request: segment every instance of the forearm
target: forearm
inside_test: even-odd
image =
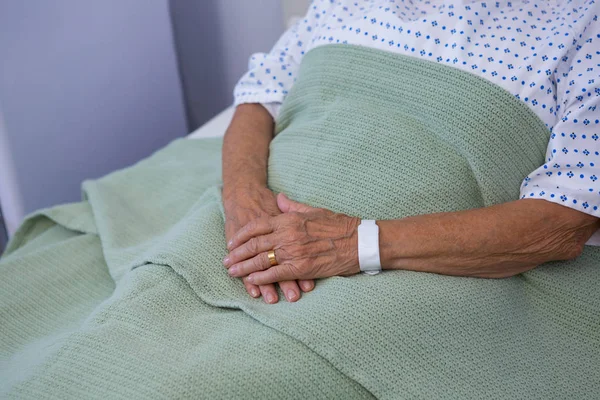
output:
[[[496,278],[510,276],[548,261],[574,258],[580,254],[586,241],[599,227],[598,219],[569,208],[541,200],[520,200],[491,207],[457,212],[433,214],[411,217],[398,220],[379,221],[381,262],[384,269],[401,269],[453,275]]]
[[[269,144],[273,137],[273,119],[266,109],[259,104],[244,104],[237,107],[232,121],[226,132],[224,139],[222,159],[223,167],[223,186],[224,198],[241,185],[255,185],[266,187]]]

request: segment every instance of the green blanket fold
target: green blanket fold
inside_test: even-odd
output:
[[[376,276],[335,277],[321,281],[297,303],[269,305],[248,296],[239,280],[228,277],[220,261],[226,254],[220,184],[220,139],[179,140],[134,166],[84,185],[84,201],[39,212],[29,218],[14,237],[0,265],[0,397],[19,398],[425,398],[596,398],[600,389],[600,249],[588,247],[576,261],[550,263],[516,277],[502,280],[471,279],[391,270]],[[447,66],[355,46],[322,46],[305,55],[298,80],[283,106],[269,158],[269,187],[299,201],[365,218],[390,219],[419,214],[475,208],[517,199],[521,180],[543,162],[549,131],[526,106],[507,92],[478,77]]]

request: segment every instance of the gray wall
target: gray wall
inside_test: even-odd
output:
[[[284,20],[288,23],[291,18],[301,17],[305,15],[308,7],[310,3],[310,0],[282,0],[283,10],[284,16]]]
[[[24,216],[23,206],[19,187],[16,178],[16,174],[13,159],[8,142],[8,134],[5,128],[4,119],[0,102],[0,206],[1,210],[0,231],[4,229],[10,233],[14,232]]]
[[[38,208],[80,199],[80,183],[83,179],[95,178],[139,160],[187,131],[169,16],[168,0],[112,0],[92,1],[70,0],[0,0],[0,102],[5,121],[4,146],[8,146],[14,162],[16,179],[26,213]],[[9,161],[0,159],[0,168]]]
[[[180,69],[186,99],[188,120],[190,129],[195,129],[224,108],[232,103],[232,90],[237,81],[246,70],[249,57],[253,52],[270,50],[284,29],[282,5],[280,0],[171,0],[171,11],[178,53]]]

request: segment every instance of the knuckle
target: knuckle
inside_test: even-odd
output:
[[[288,237],[290,240],[297,241],[302,239],[305,235],[306,234],[302,231],[297,227],[297,228],[290,231],[288,235]]]
[[[256,220],[254,219],[249,222],[248,222],[246,226],[245,225],[244,233],[246,233],[250,232],[254,230],[256,226]]]
[[[569,247],[565,252],[565,258],[568,260],[572,260],[578,258],[583,252],[584,248],[584,244],[580,243],[575,243],[574,245]]]
[[[264,262],[260,256],[259,256],[252,258],[252,265],[254,270],[257,271],[263,270],[266,268]]]
[[[266,230],[272,223],[272,217],[268,216],[265,216],[260,218],[256,221],[257,225],[257,229]]]
[[[272,274],[273,280],[278,281],[284,280],[283,279],[283,269],[281,268],[273,268],[272,270]]]
[[[310,263],[308,260],[304,259],[301,260],[295,264],[296,269],[297,267],[298,272],[306,271],[309,267]]]
[[[270,239],[266,236],[260,236],[256,238],[259,245],[259,249],[263,251],[266,249],[272,248],[274,246],[271,246],[270,241]]]
[[[285,218],[288,225],[297,225],[302,219],[301,215],[297,212],[291,212],[283,215],[285,215]]]
[[[289,267],[291,274],[298,279],[304,279],[307,274],[307,269],[303,266],[307,263],[300,261],[302,262],[290,264]]]
[[[247,246],[249,251],[253,253],[256,253],[258,250],[258,242],[256,238],[252,238],[248,241],[248,245]]]
[[[290,249],[290,253],[293,257],[294,258],[301,258],[303,255],[304,257],[305,250],[304,252],[304,247],[300,245],[292,245]]]
[[[300,224],[304,222],[305,218],[305,216],[300,213],[296,212],[294,212],[293,215],[293,220],[298,224]]]
[[[583,252],[585,248],[585,244],[587,241],[588,237],[584,235],[581,235],[580,232],[576,232],[579,233],[575,235],[573,242],[574,242],[572,246],[571,245],[571,250],[569,255],[569,259],[574,259],[580,256]]]
[[[301,254],[299,250],[299,246],[295,245],[287,245],[289,246],[284,246],[278,249],[278,254],[277,252],[278,260],[282,261],[287,260],[292,260],[299,257]]]

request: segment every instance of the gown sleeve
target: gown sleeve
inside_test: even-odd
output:
[[[250,56],[248,71],[239,81],[234,90],[234,106],[246,103],[260,103],[276,118],[281,104],[296,80],[296,76],[302,59],[320,23],[332,3],[321,0],[313,0],[305,17],[301,19],[283,34],[269,53],[257,53]]]
[[[552,130],[546,154],[546,163],[541,166],[525,178],[521,187],[521,198],[538,198],[569,207],[588,214],[600,217],[600,26],[597,15],[592,15],[585,26],[574,37],[572,49],[565,55],[556,71],[557,105],[557,118]],[[600,245],[600,231],[597,231],[587,244],[592,245]]]

